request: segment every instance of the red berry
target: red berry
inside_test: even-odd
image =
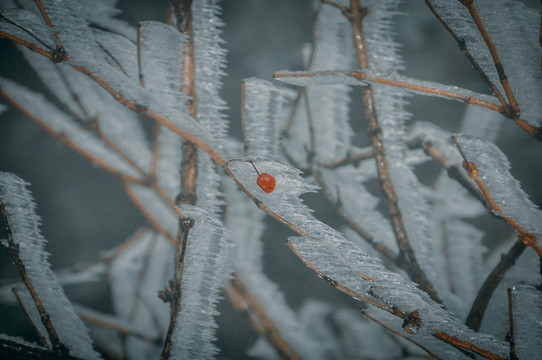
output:
[[[275,178],[271,175],[267,173],[262,173],[258,176],[257,180],[257,184],[264,192],[269,193],[273,192],[275,187],[276,182]]]

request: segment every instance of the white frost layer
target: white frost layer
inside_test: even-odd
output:
[[[294,85],[301,86],[345,85],[364,86],[368,84],[382,84],[382,81],[387,80],[394,81],[397,85],[392,84],[384,84],[384,85],[398,88],[421,95],[439,97],[451,100],[465,101],[463,98],[476,98],[493,104],[500,105],[494,96],[479,93],[463,88],[457,86],[442,84],[437,82],[420,80],[397,74],[371,70],[372,69],[362,69],[361,73],[365,74],[367,78],[358,78],[355,73],[349,73],[337,71],[323,71],[310,73],[301,71],[282,71],[275,73],[275,79]],[[462,98],[452,97],[453,96],[460,96]]]
[[[525,231],[533,233],[537,237],[539,246],[542,235],[542,211],[530,200],[528,195],[522,190],[519,181],[512,176],[510,172],[511,167],[507,158],[495,144],[489,142],[479,138],[466,135],[458,134],[456,137],[469,162],[474,162],[479,172],[479,180],[483,182],[495,202],[502,210],[501,216],[509,217],[516,221]]]
[[[187,205],[178,207],[183,215],[194,220],[194,225],[188,236],[181,286],[182,296],[176,326],[172,335],[171,350],[171,357],[178,359],[212,359],[218,351],[213,342],[217,325],[214,318],[218,315],[216,306],[220,298],[220,290],[223,284],[230,276],[232,248],[228,233],[220,222],[211,216],[203,209]]]
[[[470,331],[456,318],[429,299],[426,293],[418,289],[417,285],[397,274],[389,271],[376,259],[368,255],[337,232],[313,217],[307,207],[302,204],[299,195],[309,191],[314,191],[314,187],[305,183],[298,174],[298,170],[263,159],[254,159],[258,168],[271,174],[277,179],[277,185],[273,193],[267,194],[256,186],[256,175],[251,165],[244,162],[230,162],[230,168],[248,190],[272,210],[311,236],[309,237],[290,238],[296,247],[306,258],[326,275],[351,289],[367,296],[371,291],[390,305],[394,305],[407,312],[417,310],[425,321],[421,333],[427,334],[432,329],[437,329],[466,340],[499,354],[506,354],[507,345],[490,336]],[[360,276],[359,272],[371,277],[376,283],[363,280]]]
[[[46,241],[41,234],[39,227],[41,220],[35,211],[36,206],[30,192],[27,188],[28,184],[21,179],[10,173],[0,173],[0,194],[8,215],[8,220],[13,234],[13,238],[19,249],[19,257],[24,264],[28,276],[45,309],[48,314],[61,342],[67,346],[73,356],[85,359],[100,359],[100,355],[93,350],[92,343],[87,330],[83,323],[76,314],[52,270],[48,261],[49,256],[45,250]]]
[[[474,5],[498,52],[505,73],[519,105],[521,117],[536,127],[541,125],[540,114],[542,110],[542,80],[540,70],[540,59],[542,52],[539,43],[539,37],[538,32],[532,30],[540,27],[540,12],[528,7],[520,1],[506,0],[477,0]],[[435,0],[430,1],[440,15],[459,37],[464,39],[467,49],[499,91],[505,96],[493,61],[485,42],[465,7],[459,1]]]
[[[298,315],[288,305],[284,295],[276,283],[272,282],[263,272],[263,242],[261,238],[264,230],[264,212],[256,211],[253,203],[229,182],[227,195],[228,201],[228,208],[226,224],[232,231],[232,238],[236,243],[236,250],[235,271],[254,297],[265,310],[266,314],[279,331],[283,338],[287,339],[288,343],[302,358],[313,359],[323,359],[324,349],[319,342],[308,336]],[[270,353],[275,353],[275,349],[270,349]]]

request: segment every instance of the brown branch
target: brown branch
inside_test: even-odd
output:
[[[427,348],[413,339],[397,331],[375,318],[371,316],[366,312],[362,310],[362,314],[369,319],[378,324],[390,332],[401,337],[402,338],[410,342],[424,350],[426,352],[432,357],[436,359],[442,359]]]
[[[519,118],[520,110],[506,75],[501,61],[496,48],[480,17],[479,16],[474,4],[474,0],[459,0],[466,7],[485,42],[488,49],[489,50],[499,76],[501,84],[509,101],[511,112],[509,112],[512,118]]]
[[[398,199],[393,186],[388,168],[383,139],[381,135],[381,130],[378,118],[372,85],[370,84],[363,89],[363,100],[365,105],[366,115],[369,122],[370,133],[376,162],[377,169],[382,189],[385,195],[385,201],[391,220],[392,226],[400,252],[396,262],[398,266],[402,267],[417,284],[436,302],[443,303],[436,291],[418,264],[416,257],[409,240],[398,203]],[[362,23],[363,19],[366,14],[366,10],[362,9],[359,0],[351,0],[350,5],[350,13],[347,17],[350,21],[358,59],[358,64],[360,68],[369,68],[369,63],[364,33],[362,27]]]
[[[472,305],[469,313],[466,319],[466,325],[477,332],[480,328],[484,315],[492,295],[498,285],[499,285],[507,271],[514,265],[516,261],[526,249],[526,245],[518,239],[506,254],[502,254],[500,261],[490,273],[480,288],[476,297]]]
[[[494,111],[505,114],[505,109],[501,106],[474,96],[469,96],[447,90],[440,89],[432,87],[419,85],[415,85],[411,83],[403,81],[395,80],[379,76],[375,76],[361,70],[357,70],[349,73],[335,72],[332,74],[347,76],[368,83],[374,83],[406,89],[413,91],[432,94],[466,102],[467,103],[488,108]],[[274,79],[293,78],[312,78],[322,76],[330,76],[329,72],[326,71],[322,72],[310,72],[288,73],[282,73],[278,72],[273,74]]]
[[[484,358],[492,360],[505,360],[505,358],[501,357],[486,350],[469,342],[441,332],[436,332],[431,334],[438,339],[442,340],[460,349],[466,350],[484,357]]]
[[[38,8],[41,15],[48,27],[53,27],[53,25],[42,3],[41,4],[41,0],[34,0],[35,3]]]
[[[469,104],[485,107],[492,110],[500,113],[504,113],[504,109],[503,107],[488,101],[472,96],[468,96],[450,91],[412,84],[405,82],[374,76],[362,71],[354,71],[348,75],[363,81],[367,81],[395,87],[402,88],[424,93],[428,93],[449,98],[463,101]]]
[[[300,359],[299,355],[293,350],[267,315],[261,305],[251,293],[238,274],[234,274],[233,278],[224,289],[231,303],[235,306],[237,310],[244,314],[255,330],[273,346],[279,354],[282,359],[289,359],[293,360]]]
[[[47,58],[52,61],[54,60],[54,56],[52,50],[50,52],[41,48],[35,44],[29,42],[15,36],[9,33],[2,31],[0,31],[0,37],[6,38],[14,43],[18,44],[25,47],[34,52]]]
[[[28,320],[34,329],[35,332],[39,339],[41,344],[45,347],[50,350],[51,347],[46,337],[42,334],[30,315],[20,295],[18,290],[15,287],[11,289],[16,298],[16,299],[23,311]]]
[[[40,316],[42,322],[46,330],[52,346],[52,350],[54,354],[60,357],[65,356],[69,354],[69,349],[61,342],[48,313],[44,307],[42,302],[27,272],[25,264],[19,255],[19,244],[15,242],[9,221],[9,217],[2,198],[0,195],[0,211],[3,221],[7,240],[7,244],[1,244],[7,251],[18,271],[35,304]]]
[[[449,26],[440,15],[432,5],[429,0],[424,0],[426,5],[435,17],[439,22],[450,34],[458,44],[459,48],[467,58],[471,64],[490,88],[495,96],[496,96],[503,107],[508,107],[508,104],[500,92],[495,85],[490,79],[470,53],[464,39],[459,37]]]

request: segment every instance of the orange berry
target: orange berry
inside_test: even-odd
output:
[[[257,180],[257,184],[264,192],[269,193],[273,192],[276,184],[276,182],[275,178],[271,175],[267,173],[262,173],[258,176]]]

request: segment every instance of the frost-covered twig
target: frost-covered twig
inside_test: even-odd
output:
[[[32,317],[29,313],[29,309],[25,306],[24,302],[22,299],[18,289],[14,287],[14,288],[11,289],[15,296],[17,301],[25,314],[26,317],[34,329],[42,345],[47,348],[50,349],[50,345],[46,338],[40,331],[38,327],[34,322],[32,319]]]
[[[475,163],[468,160],[460,145],[454,136],[453,139],[457,146],[464,160],[463,166],[471,179],[473,179],[487,201],[491,209],[498,214],[511,226],[518,232],[518,238],[528,246],[534,249],[541,258],[542,256],[542,247],[537,244],[537,239],[534,234],[523,229],[523,227],[514,219],[509,216],[505,215],[503,211],[493,198],[484,183],[480,179],[478,170]]]
[[[391,220],[392,226],[400,252],[397,261],[401,267],[405,270],[420,287],[429,294],[432,299],[441,304],[442,302],[435,289],[425,274],[420,267],[414,251],[411,246],[408,236],[398,204],[398,200],[388,168],[386,155],[378,117],[372,85],[369,85],[363,89],[363,98],[365,105],[366,115],[369,122],[369,129],[372,142],[376,165],[382,190],[385,195],[385,201]],[[369,68],[369,62],[367,52],[367,46],[362,24],[366,12],[361,10],[361,5],[359,0],[351,0],[350,5],[350,15],[346,17],[350,20],[358,61],[359,69]]]
[[[7,244],[3,242],[1,244],[7,251],[18,271],[24,283],[30,294],[39,313],[42,322],[46,330],[52,346],[52,350],[57,356],[62,357],[69,354],[68,348],[62,343],[52,322],[50,316],[47,312],[28,275],[25,264],[19,255],[19,244],[15,242],[10,224],[9,215],[7,212],[1,194],[0,197],[0,211],[2,218],[7,239]]]
[[[265,311],[256,299],[251,293],[238,274],[234,274],[233,279],[223,288],[230,301],[235,307],[245,315],[255,330],[271,344],[277,351],[280,355],[282,359],[289,359],[294,360],[300,358],[290,346],[273,323],[270,318],[266,315]]]
[[[506,75],[499,55],[497,50],[478,13],[474,4],[474,0],[459,0],[466,7],[484,40],[489,50],[499,76],[500,81],[505,91],[511,109],[510,114],[513,118],[519,118],[520,110],[512,89],[509,83]]]
[[[498,99],[502,106],[508,106],[506,101],[500,92],[495,85],[489,78],[471,54],[466,44],[464,39],[459,37],[453,30],[444,20],[436,10],[433,6],[429,0],[424,0],[426,5],[430,10],[435,17],[441,24],[451,35],[458,44],[459,47],[474,68],[480,75],[484,81],[488,84],[493,93]]]
[[[170,321],[161,357],[162,360],[166,360],[169,359],[172,336],[175,329],[180,308],[181,298],[182,297],[181,290],[182,275],[184,267],[184,261],[189,233],[194,225],[194,220],[190,218],[185,217],[177,207],[176,209],[180,218],[180,230],[178,236],[178,240],[175,249],[175,270],[174,279],[170,282],[165,291],[160,293],[160,297],[166,302],[170,302]]]
[[[373,73],[367,70],[356,70],[358,71],[348,72],[325,71],[319,72],[278,72],[273,75],[275,79],[303,86],[311,83],[332,84],[345,82],[350,85],[361,85],[369,83],[380,84],[396,87],[415,92],[438,96],[461,101],[471,104],[484,107],[499,112],[504,113],[503,107],[486,99],[488,95],[478,94],[468,90],[444,85],[426,81],[417,80],[402,76],[395,75],[392,77]],[[360,80],[359,83],[354,80],[348,80],[348,78]]]

